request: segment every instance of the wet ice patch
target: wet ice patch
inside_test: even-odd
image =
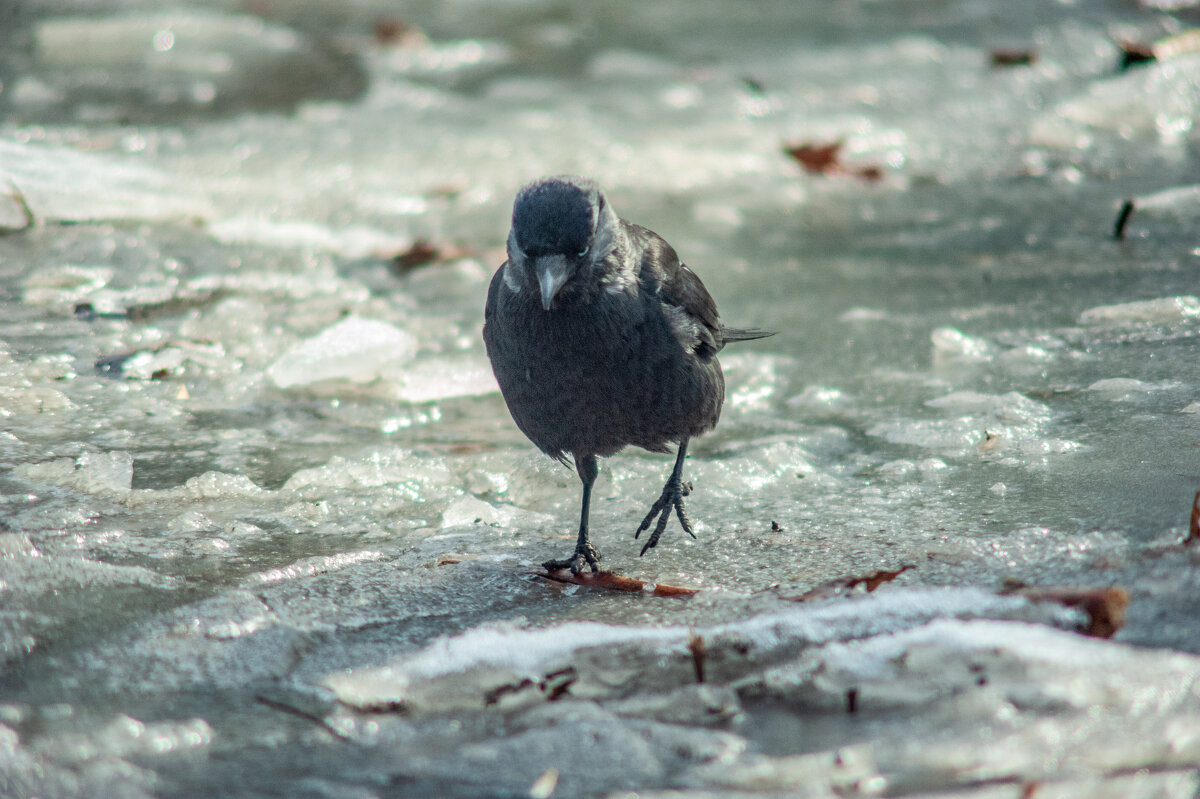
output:
[[[323,500],[329,492],[337,490],[359,491],[387,487],[414,500],[426,500],[450,487],[458,485],[458,480],[443,458],[433,454],[401,449],[381,449],[354,458],[334,457],[325,465],[295,472],[284,485],[283,490]]]
[[[1094,307],[1081,313],[1079,320],[1080,324],[1097,325],[1166,324],[1173,324],[1200,317],[1200,299],[1190,295],[1179,296]]]
[[[1170,381],[1155,383],[1146,382],[1131,378],[1107,378],[1096,381],[1085,389],[1111,401],[1121,401],[1136,400],[1154,392],[1176,388],[1180,385],[1176,382]]]
[[[42,221],[69,221],[80,222],[110,219],[161,220],[185,216],[206,216],[211,210],[208,199],[191,184],[156,170],[145,163],[107,155],[39,144],[24,144],[0,139],[0,182],[9,181],[23,194],[36,218]]]
[[[214,221],[207,228],[220,241],[230,243],[252,243],[287,249],[323,251],[354,259],[390,257],[413,246],[411,238],[360,226],[343,226],[335,229],[317,222],[298,220],[276,221],[263,218],[241,217]]]
[[[290,107],[309,95],[350,95],[361,81],[352,62],[315,46],[303,34],[257,16],[227,14],[214,11],[177,9],[152,13],[50,17],[37,22],[33,30],[33,65],[37,79],[46,85],[40,96],[44,100],[63,99],[62,113],[112,119],[124,117],[252,107]]]

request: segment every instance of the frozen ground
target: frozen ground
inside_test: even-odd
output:
[[[751,796],[1196,797],[1200,776],[1200,553],[1179,544],[1200,479],[1200,157],[1200,50],[1177,36],[1200,21],[1196,10],[1154,11],[1126,1],[847,0],[835,3],[427,2],[398,7],[384,0],[196,3],[171,11],[146,0],[28,0],[0,9],[0,796],[74,797]],[[527,178],[557,171],[595,175],[621,213],[666,235],[713,291],[728,322],[780,331],[723,356],[730,394],[720,429],[694,444],[688,466],[697,541],[674,528],[642,559],[631,534],[671,468],[669,457],[629,451],[603,464],[592,521],[607,567],[636,578],[702,589],[690,598],[657,598],[542,583],[528,574],[542,559],[569,551],[577,518],[578,480],[519,435],[494,387],[479,335],[487,279],[500,262],[512,193]],[[1007,592],[1016,585],[1128,591],[1127,620],[1111,642],[1082,636],[1083,611]],[[824,175],[806,171],[784,148],[842,146]],[[1161,42],[1158,61],[1121,69],[1120,41]],[[911,566],[870,596],[827,583]],[[1136,206],[1120,242],[1111,233],[1124,199]],[[441,256],[403,269],[420,241]]]

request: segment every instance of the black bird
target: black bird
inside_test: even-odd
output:
[[[729,342],[761,338],[771,333],[724,327],[710,293],[665,240],[652,231],[620,219],[592,179],[558,175],[529,182],[516,194],[505,262],[492,278],[487,298],[483,336],[495,376],[516,425],[542,451],[566,464],[570,453],[583,486],[581,519],[575,552],[565,560],[545,562],[545,569],[597,570],[600,557],[588,534],[590,497],[600,458],[632,445],[663,453],[671,441],[678,444],[675,466],[662,491],[634,535],[636,539],[657,516],[657,523],[640,554],[656,546],[673,510],[685,531],[695,538],[682,501],[691,489],[681,479],[688,441],[716,426],[724,398],[724,379],[716,354]]]

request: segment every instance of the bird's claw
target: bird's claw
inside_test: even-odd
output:
[[[569,569],[573,575],[577,575],[585,569],[585,565],[590,567],[593,572],[599,572],[600,555],[594,546],[589,542],[577,544],[574,554],[567,559],[546,561],[542,565],[545,570],[549,572],[565,569]]]
[[[651,522],[657,516],[658,520],[652,533],[644,545],[640,554],[644,555],[647,551],[655,547],[665,529],[672,511],[677,515],[682,527],[692,538],[696,538],[686,513],[683,498],[691,493],[693,485],[689,482],[683,483],[671,478],[665,486],[662,493],[650,510],[635,533],[635,539],[639,538],[641,533],[649,528]]]

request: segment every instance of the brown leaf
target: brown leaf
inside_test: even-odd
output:
[[[1134,65],[1145,63],[1155,60],[1154,46],[1143,42],[1125,40],[1117,43],[1122,52],[1120,67],[1122,71]]]
[[[1022,596],[1034,601],[1051,601],[1070,607],[1079,607],[1087,613],[1089,622],[1083,633],[1092,637],[1110,638],[1124,625],[1129,599],[1128,591],[1119,587],[1093,588],[1059,587],[1025,587],[1001,593]]]
[[[1189,531],[1187,536],[1184,540],[1183,544],[1194,545],[1200,544],[1200,491],[1197,491],[1194,498],[1190,516]]]
[[[1008,49],[998,48],[990,51],[990,62],[993,67],[1010,67],[1031,65],[1037,61],[1037,54],[1035,50],[1029,49]]]
[[[447,261],[469,255],[470,249],[456,245],[436,245],[422,238],[414,241],[408,250],[399,253],[393,256],[391,260],[392,271],[398,274],[403,274],[417,268],[431,263]]]
[[[785,152],[795,160],[807,171],[814,174],[828,174],[840,170],[839,154],[843,144],[842,140],[830,143],[822,144],[805,143],[790,145],[785,145]]]
[[[380,18],[373,23],[373,34],[376,41],[383,45],[399,47],[419,47],[428,44],[428,37],[416,26],[396,18]]]
[[[809,174],[819,174],[828,176],[841,175],[858,178],[867,182],[877,182],[883,178],[883,170],[878,166],[873,165],[859,166],[848,165],[842,162],[840,156],[844,142],[839,140],[831,143],[807,143],[785,144],[784,151],[805,169]]]
[[[545,572],[533,572],[536,576],[556,582],[620,591],[640,593],[649,593],[655,596],[666,597],[687,596],[697,593],[698,589],[686,588],[658,583],[653,583],[604,571],[594,573],[588,572],[573,575],[568,568]]]
[[[803,602],[829,598],[839,595],[860,585],[864,586],[867,592],[872,592],[884,583],[892,581],[901,574],[915,567],[911,564],[906,564],[895,570],[881,570],[862,576],[835,579],[817,586],[797,596],[783,598],[789,601]]]
[[[401,272],[406,272],[421,266],[435,261],[441,258],[441,250],[424,239],[417,239],[408,250],[396,255],[391,259],[394,270]]]

